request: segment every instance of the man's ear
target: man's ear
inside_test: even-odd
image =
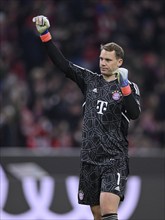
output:
[[[118,59],[118,67],[120,67],[123,63],[123,59]]]

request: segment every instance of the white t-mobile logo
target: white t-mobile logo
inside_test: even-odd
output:
[[[98,100],[97,103],[97,107],[96,108],[100,110],[96,113],[100,114],[103,114],[103,111],[106,111],[107,109],[108,102],[102,101],[103,100]]]

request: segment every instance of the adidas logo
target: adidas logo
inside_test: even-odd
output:
[[[92,91],[96,93],[97,93],[97,88],[94,88]]]
[[[118,185],[115,189],[115,190],[120,191],[120,187]]]

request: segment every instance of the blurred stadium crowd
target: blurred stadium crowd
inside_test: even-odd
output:
[[[83,97],[76,85],[65,77],[58,69],[54,67],[47,55],[35,29],[32,19],[34,16],[42,14],[49,18],[51,25],[51,31],[54,40],[65,56],[70,60],[78,65],[82,66],[94,71],[99,72],[98,65],[98,58],[100,50],[100,44],[113,41],[121,45],[125,51],[125,61],[123,66],[129,69],[129,79],[137,83],[141,92],[141,98],[142,112],[139,119],[131,122],[128,139],[130,143],[129,149],[131,153],[140,150],[144,152],[154,149],[165,148],[165,78],[164,53],[165,49],[164,38],[165,20],[163,8],[165,4],[160,0],[54,0],[1,0],[0,17],[0,75],[1,79],[0,84],[0,143],[1,147],[52,148],[58,148],[69,147],[76,148],[80,147],[81,143],[82,109]]]

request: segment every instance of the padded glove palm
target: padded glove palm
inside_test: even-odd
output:
[[[120,87],[124,87],[128,86],[129,82],[128,81],[128,70],[124,68],[119,68],[118,71],[118,75],[117,73],[119,83],[120,85]]]

